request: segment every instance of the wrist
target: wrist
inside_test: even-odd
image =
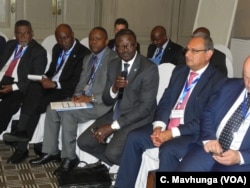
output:
[[[55,88],[54,86],[55,90],[58,86],[57,82],[53,82],[55,83]]]
[[[91,102],[93,103],[97,102],[97,101],[94,96],[93,94],[91,97]]]

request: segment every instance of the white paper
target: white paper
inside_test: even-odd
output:
[[[35,75],[29,74],[28,77],[28,79],[35,81],[43,80],[42,79],[42,75]]]
[[[73,110],[80,109],[92,108],[94,106],[90,103],[77,103],[69,101],[63,101],[59,102],[51,102],[50,105],[52,110],[61,111]]]

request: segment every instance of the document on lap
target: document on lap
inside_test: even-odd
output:
[[[93,108],[93,105],[90,103],[77,103],[70,101],[63,101],[59,102],[51,102],[50,105],[52,110],[60,111],[75,110],[80,109]]]

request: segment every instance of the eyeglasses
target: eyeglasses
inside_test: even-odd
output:
[[[184,54],[185,54],[189,51],[193,54],[197,54],[197,53],[201,52],[205,51],[204,52],[208,51],[208,49],[204,49],[200,50],[196,49],[191,49],[185,48],[184,50]]]
[[[15,34],[17,37],[21,37],[22,36],[26,37],[32,34],[29,32],[15,32]]]
[[[122,50],[129,49],[135,46],[135,44],[133,43],[129,43],[131,44],[123,45],[116,45],[116,47],[118,50]]]

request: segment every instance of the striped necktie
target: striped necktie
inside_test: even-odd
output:
[[[23,47],[21,46],[18,51],[15,52],[14,59],[13,59],[5,73],[5,76],[7,76],[11,77],[14,69],[17,64],[18,61],[22,55],[22,53]]]

